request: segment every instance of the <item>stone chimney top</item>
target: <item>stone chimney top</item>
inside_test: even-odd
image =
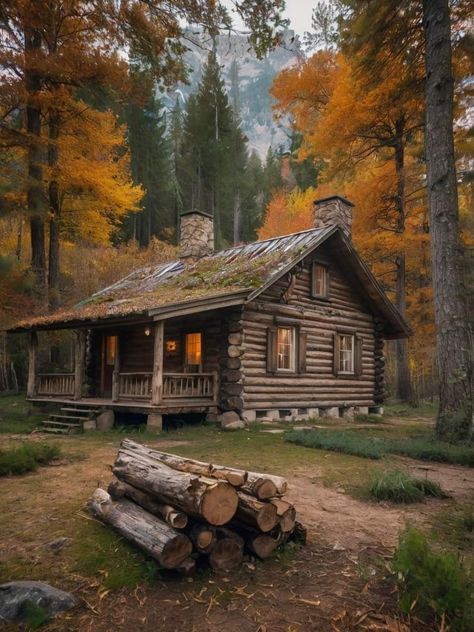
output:
[[[214,249],[214,225],[212,216],[201,211],[193,209],[182,213],[180,217],[180,229],[179,252],[180,258],[193,263],[200,258],[213,253]]]
[[[352,213],[353,203],[339,195],[332,196],[320,199],[314,201],[313,214],[313,224],[315,228],[320,228],[337,225],[341,227],[349,238],[351,238],[352,230]]]

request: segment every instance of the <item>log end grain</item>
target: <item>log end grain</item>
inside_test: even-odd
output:
[[[229,522],[235,514],[238,506],[238,497],[234,488],[230,485],[226,483],[217,483],[215,486],[209,487],[203,497],[200,509],[203,517],[209,524],[219,526]]]
[[[236,538],[227,537],[218,541],[215,545],[209,556],[209,562],[214,571],[230,571],[235,569],[240,566],[243,560],[243,548]]]

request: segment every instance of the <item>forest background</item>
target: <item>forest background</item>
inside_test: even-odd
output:
[[[277,13],[282,3],[263,2],[261,15],[247,14],[257,35],[250,44],[245,36],[218,32],[218,26],[228,26],[224,13],[211,17],[196,2],[192,28],[182,31],[173,16],[160,15],[164,33],[130,1],[127,15],[88,13],[84,2],[57,3],[40,0],[32,11],[30,2],[6,2],[0,13],[2,84],[0,91],[0,328],[4,328],[26,313],[36,313],[76,302],[139,266],[175,258],[179,214],[195,207],[214,214],[217,248],[310,228],[313,199],[334,193],[343,194],[355,204],[353,241],[390,296],[412,324],[415,336],[390,346],[388,356],[389,393],[411,403],[436,394],[435,347],[428,210],[423,135],[424,118],[423,59],[418,45],[422,38],[418,15],[406,14],[401,22],[412,39],[388,66],[360,63],[370,56],[358,41],[369,32],[373,14],[355,10],[351,2],[315,2],[312,24],[301,38],[286,30]],[[465,3],[459,2],[453,15],[453,68],[455,79],[455,141],[463,250],[466,272],[472,274],[473,237],[472,90],[472,46]],[[24,375],[25,353],[18,337],[8,342],[2,342],[0,388],[9,388]],[[251,81],[241,79],[242,58],[246,56],[262,69]],[[276,70],[267,48],[290,52]],[[185,65],[190,51],[195,56],[194,76]],[[264,27],[270,14],[280,35]],[[272,125],[264,117],[272,106],[276,120]],[[466,289],[468,302],[473,307],[472,282]],[[248,123],[259,116],[264,118],[259,129]],[[265,133],[269,147],[254,137]],[[223,61],[223,46],[231,51]]]

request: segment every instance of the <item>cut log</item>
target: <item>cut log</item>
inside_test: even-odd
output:
[[[187,526],[188,520],[187,514],[177,510],[172,506],[163,504],[159,502],[149,494],[124,482],[118,481],[112,481],[108,487],[108,492],[114,500],[126,497],[130,499],[151,513],[161,518],[176,529],[183,529]]]
[[[216,571],[229,571],[233,570],[241,565],[243,560],[244,541],[239,535],[227,529],[217,529],[217,540],[209,556],[209,565]]]
[[[175,470],[143,453],[132,450],[121,448],[112,471],[119,479],[156,497],[164,504],[169,504],[186,513],[198,519],[203,520],[213,525],[222,525],[229,521],[235,514],[238,503],[238,498],[235,489],[227,482],[204,478],[199,478],[194,475]]]
[[[248,472],[247,482],[241,489],[248,494],[252,495],[261,500],[266,500],[276,496],[281,496],[285,494],[287,490],[287,481],[281,477],[262,473]]]
[[[226,481],[237,488],[244,485],[247,479],[247,472],[240,470],[212,464],[151,449],[125,438],[121,444],[124,449],[135,451],[165,464],[175,470]]]
[[[273,504],[262,502],[251,496],[238,491],[238,506],[236,514],[236,519],[252,526],[263,532],[267,532],[272,530],[277,525],[278,521],[277,509]]]
[[[165,522],[126,499],[118,501],[112,501],[111,497],[106,491],[99,488],[94,493],[88,503],[88,507],[92,515],[101,521],[111,526],[126,539],[135,544],[160,563],[162,567],[169,569],[177,568],[192,552],[192,544],[187,536],[177,531]]]
[[[215,528],[209,525],[196,523],[191,528],[189,532],[189,536],[193,544],[197,551],[204,554],[208,554],[212,549],[216,541],[216,532]]]
[[[280,498],[271,498],[270,501],[276,508],[277,510],[277,516],[282,517],[292,506],[289,502],[284,500]]]
[[[296,511],[294,507],[290,506],[288,510],[279,518],[279,523],[281,530],[285,533],[291,532],[295,528],[296,520]]]
[[[266,559],[272,554],[283,540],[284,538],[281,530],[277,527],[269,533],[263,534],[252,528],[246,525],[239,523],[234,520],[229,524],[229,528],[233,530],[243,537],[247,548],[254,553],[261,559]]]

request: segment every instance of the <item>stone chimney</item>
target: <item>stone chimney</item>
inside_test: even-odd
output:
[[[190,210],[181,214],[180,219],[180,230],[179,253],[180,258],[192,263],[200,258],[210,254],[214,251],[214,230],[213,217],[206,213],[196,210]]]
[[[326,198],[315,200],[313,208],[313,224],[315,228],[320,228],[330,226],[339,225],[344,231],[349,238],[351,238],[352,228],[352,208],[355,206],[349,200],[337,195],[326,197]]]

